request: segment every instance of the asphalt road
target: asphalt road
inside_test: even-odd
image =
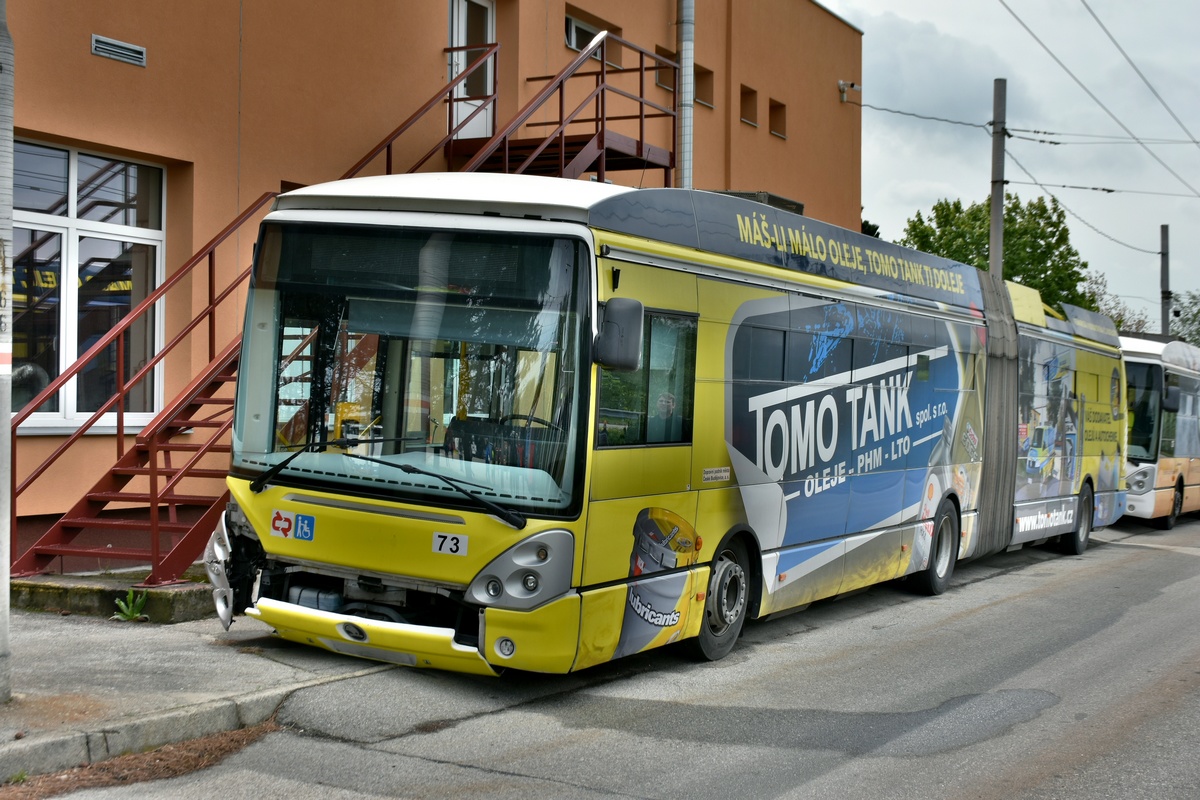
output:
[[[900,583],[878,587],[748,627],[733,654],[716,664],[695,664],[670,651],[645,654],[570,676],[509,675],[492,680],[397,668],[294,693],[278,715],[286,727],[214,768],[172,781],[77,793],[74,798],[370,798],[613,798],[1195,798],[1200,794],[1200,522],[1188,517],[1169,533],[1126,522],[1095,534],[1092,547],[1080,558],[1031,547],[958,566],[950,591],[936,599],[914,595]]]

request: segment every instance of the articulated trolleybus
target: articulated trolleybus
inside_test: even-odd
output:
[[[1179,515],[1200,510],[1200,349],[1183,341],[1159,341],[1143,338],[1121,337],[1127,382],[1128,410],[1128,443],[1126,472],[1128,489],[1127,515],[1151,520],[1161,528],[1173,528]]]
[[[692,190],[634,189],[581,181],[478,173],[373,177],[310,187],[282,195],[262,225],[248,301],[236,405],[229,506],[205,556],[222,620],[242,611],[291,640],[381,661],[486,674],[511,668],[561,674],[678,641],[702,659],[718,659],[732,649],[745,621],[899,577],[929,593],[944,592],[957,560],[1051,539],[1080,554],[1093,528],[1119,517],[1124,501],[1118,482],[1125,429],[1122,373],[1116,333],[1109,319],[1076,308],[1049,316],[1036,293],[967,267],[736,197]]]

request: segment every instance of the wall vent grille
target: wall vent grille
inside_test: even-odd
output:
[[[96,55],[144,67],[146,66],[146,49],[140,46],[129,44],[105,37],[93,34],[91,38],[91,54]]]

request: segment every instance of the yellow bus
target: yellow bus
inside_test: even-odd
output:
[[[1128,410],[1128,446],[1126,471],[1128,490],[1127,515],[1149,520],[1166,529],[1173,528],[1180,514],[1200,511],[1200,349],[1183,341],[1158,340],[1140,337],[1121,337],[1127,381]]]
[[[262,224],[246,311],[229,482],[232,499],[205,558],[223,623],[243,612],[290,640],[385,662],[486,674],[511,669],[564,673],[678,641],[700,659],[719,659],[732,649],[746,621],[899,578],[927,593],[945,592],[956,561],[1051,539],[1082,554],[1092,529],[1121,515],[1118,450],[1124,445],[1124,384],[1115,330],[1107,318],[1076,308],[1049,314],[1036,293],[970,268],[728,194],[674,189],[633,189],[593,182],[485,174],[421,174],[354,179],[282,194]],[[1040,429],[1033,471],[1026,438]]]

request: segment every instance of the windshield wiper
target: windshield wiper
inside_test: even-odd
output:
[[[300,448],[272,466],[249,483],[252,493],[260,493],[270,481],[302,454],[310,451],[330,447],[350,448],[363,444],[370,444],[403,441],[398,438],[370,438],[345,437],[334,439],[317,441],[294,446]]]
[[[397,467],[407,474],[419,474],[440,480],[464,495],[470,498],[493,513],[503,521],[518,530],[524,529],[527,523],[526,518],[518,512],[500,505],[479,494],[465,488],[464,483],[441,474],[423,469],[409,464],[389,464]],[[359,456],[355,457],[377,462],[377,460]]]
[[[340,454],[355,459],[380,464],[399,469],[408,474],[419,474],[437,479],[469,498],[495,515],[502,521],[518,530],[524,529],[527,523],[526,518],[518,512],[507,508],[485,497],[470,490],[465,486],[474,486],[481,489],[485,487],[465,481],[461,481],[408,464],[400,464],[355,453],[346,452]],[[300,449],[273,465],[250,483],[251,492],[260,493],[266,484],[300,455],[314,448],[335,447],[346,448],[364,444],[401,441],[401,439],[359,439],[352,436],[336,439],[303,444]]]

